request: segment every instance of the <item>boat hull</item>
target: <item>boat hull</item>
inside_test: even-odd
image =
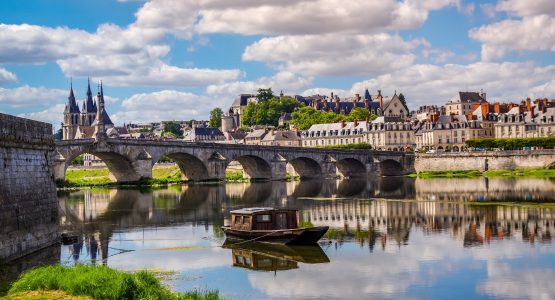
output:
[[[222,227],[222,228],[228,238],[235,238],[244,240],[264,242],[280,243],[290,245],[310,245],[314,244],[326,233],[329,228],[328,226],[289,229],[271,230],[242,230],[232,229],[227,226]]]

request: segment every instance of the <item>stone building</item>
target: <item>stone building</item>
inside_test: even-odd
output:
[[[378,97],[377,97],[381,113],[377,115],[388,117],[396,117],[403,118],[408,117],[410,112],[407,106],[400,100],[399,96],[395,93],[391,98],[382,98],[381,91],[377,91],[379,92]]]
[[[314,124],[309,129],[302,132],[301,134],[302,146],[307,147],[337,145],[342,145],[365,142],[364,132],[367,131],[367,122],[365,121],[357,122],[359,121],[349,122],[342,121],[337,123],[321,124]]]
[[[483,93],[473,92],[459,92],[457,95],[447,102],[445,106],[446,108],[445,115],[463,115],[465,116],[469,113],[473,111],[473,104],[479,103],[486,102],[486,94],[482,92]]]
[[[428,150],[435,150],[449,152],[457,152],[466,150],[465,141],[469,139],[489,137],[488,130],[484,128],[482,122],[477,120],[467,120],[467,117],[463,115],[448,115],[444,116],[440,116],[436,122],[428,121],[421,123],[415,134],[417,149]]]
[[[104,107],[104,97],[102,84],[101,83],[95,101],[93,99],[89,81],[86,94],[86,98],[82,104],[82,109],[80,110],[75,98],[72,86],[71,86],[68,98],[68,102],[65,107],[64,114],[64,120],[62,124],[63,135],[63,139],[66,140],[88,138],[92,138],[94,133],[94,127],[96,124],[96,116],[98,109],[98,103]],[[105,129],[113,128],[114,125],[107,113],[105,109],[102,108],[101,115]]]
[[[517,106],[511,109],[508,113],[500,114],[497,121],[494,125],[496,138],[520,138],[543,137],[555,136],[555,107],[543,107],[543,109],[539,111],[535,110],[536,106],[532,106],[529,111],[522,111],[521,107]]]
[[[244,140],[246,141],[243,143],[250,145],[259,145],[264,137],[268,133],[269,129],[265,127],[261,128],[254,128],[249,132],[247,134]]]
[[[373,149],[393,151],[403,151],[415,148],[415,142],[414,131],[410,122],[406,122],[400,117],[387,117],[381,116],[368,124],[368,129],[365,133],[365,139],[364,141],[371,145]]]
[[[225,136],[218,128],[202,127],[198,127],[189,128],[189,129],[184,132],[184,136],[183,140],[190,142],[220,142],[225,140]]]

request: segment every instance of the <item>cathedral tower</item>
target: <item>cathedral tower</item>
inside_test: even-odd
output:
[[[70,93],[68,97],[68,102],[65,107],[64,113],[63,132],[63,139],[66,140],[74,139],[79,125],[80,111],[75,99],[74,93],[72,88],[72,84],[71,82]]]

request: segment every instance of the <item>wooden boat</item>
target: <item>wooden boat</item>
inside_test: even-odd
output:
[[[221,227],[228,238],[236,238],[251,241],[281,243],[291,245],[308,245],[315,244],[328,230],[328,226],[302,228],[298,228],[297,211],[293,209],[255,208],[247,208],[243,209],[231,211],[231,225]]]

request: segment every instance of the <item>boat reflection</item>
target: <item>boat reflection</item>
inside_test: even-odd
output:
[[[282,244],[275,244],[255,242],[242,243],[235,240],[227,239],[221,247],[231,249],[232,255],[233,266],[259,271],[272,271],[274,272],[299,268],[298,263],[314,264],[323,263],[329,263],[330,261],[328,257],[319,245],[304,246],[290,246]]]

